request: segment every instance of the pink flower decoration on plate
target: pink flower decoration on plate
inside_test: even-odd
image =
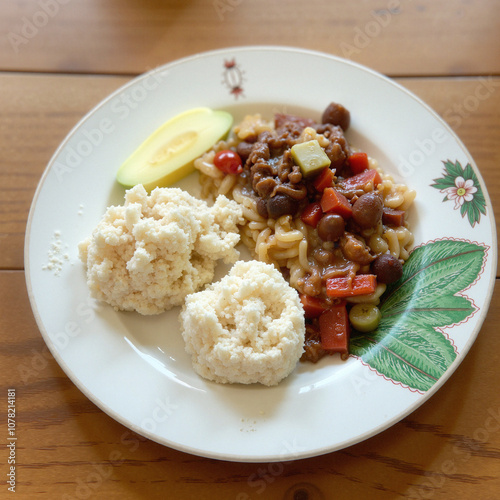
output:
[[[477,192],[477,188],[475,187],[472,179],[465,180],[463,177],[459,176],[455,178],[455,186],[446,188],[440,191],[446,193],[448,200],[455,200],[455,209],[459,209],[463,205],[465,201],[473,201],[473,194]]]
[[[441,178],[436,178],[431,186],[446,194],[443,201],[455,201],[454,209],[459,211],[462,217],[467,219],[471,226],[474,227],[480,222],[481,214],[486,215],[486,200],[483,194],[479,180],[470,162],[464,168],[457,159],[455,162],[448,160],[444,162],[444,173]]]

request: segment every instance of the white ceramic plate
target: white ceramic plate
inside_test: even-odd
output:
[[[38,187],[29,217],[25,253],[27,285],[35,317],[46,342],[61,367],[86,396],[113,418],[138,433],[167,446],[201,456],[237,461],[284,461],[327,453],[357,443],[393,425],[431,397],[456,369],[476,337],[487,312],[495,278],[496,240],[493,212],[486,189],[472,158],[450,128],[418,98],[383,76],[357,64],[321,53],[278,47],[242,47],[201,54],[160,67],[131,81],[97,106],[71,131],[51,160]],[[295,372],[276,387],[220,385],[201,379],[193,371],[179,331],[178,309],[153,317],[118,312],[89,298],[83,264],[78,260],[77,244],[91,232],[109,204],[122,204],[124,191],[115,182],[116,169],[151,132],[172,116],[199,105],[231,111],[236,122],[249,112],[271,117],[276,112],[303,114],[317,119],[330,101],[340,102],[351,111],[350,142],[379,160],[380,166],[419,193],[410,218],[420,252],[414,259],[412,277],[387,303],[399,316],[374,339],[352,345],[356,354],[343,363],[336,357],[327,357],[316,365],[300,363]],[[459,299],[463,312],[443,317],[435,306],[445,302],[452,310]],[[194,174],[179,184],[196,195],[199,182]],[[421,297],[423,302],[413,303],[408,297]],[[446,289],[449,282],[457,282],[456,289]],[[426,310],[425,320],[414,311]],[[228,271],[220,266],[217,277]],[[435,268],[433,275],[421,270]]]

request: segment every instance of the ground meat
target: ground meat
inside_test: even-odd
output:
[[[309,361],[315,363],[319,361],[323,357],[327,354],[327,351],[322,348],[320,338],[319,328],[316,324],[310,323],[306,323],[306,331],[305,336],[304,351],[300,359],[302,361]]]
[[[300,167],[296,165],[293,165],[292,170],[288,175],[288,180],[293,184],[297,184],[301,181],[303,176]]]
[[[275,131],[266,130],[260,133],[255,142],[246,141],[239,146],[241,153],[246,160],[244,166],[249,185],[257,197],[257,205],[261,215],[267,214],[270,218],[276,218],[282,215],[289,214],[293,215],[300,209],[299,204],[304,204],[318,196],[318,192],[311,188],[311,183],[304,179],[300,167],[295,164],[290,149],[298,142],[305,127],[310,127],[314,128],[328,139],[329,143],[325,150],[331,161],[333,168],[341,168],[346,162],[349,152],[349,148],[340,127],[331,123],[317,124],[313,120],[281,113],[275,115]]]
[[[307,195],[307,191],[306,187],[303,183],[295,185],[290,183],[285,184],[281,184],[277,185],[275,189],[273,194],[277,194],[280,193],[285,195],[294,200],[299,201],[303,200]]]
[[[336,169],[342,166],[345,161],[347,157],[340,144],[331,141],[325,149],[325,153],[326,153],[331,162],[330,168],[334,168]]]
[[[282,155],[278,165],[278,176],[280,181],[284,183],[289,180],[289,176],[296,165],[294,163],[290,150],[286,150]],[[300,177],[295,183],[299,182],[302,178],[302,174],[300,174]],[[300,173],[300,167],[298,172]]]
[[[275,113],[275,128],[278,129],[284,126],[288,122],[292,122],[300,127],[305,128],[305,127],[314,125],[314,120],[307,118],[288,114],[280,113]]]
[[[316,126],[317,132],[323,134],[331,143],[325,148],[325,152],[331,161],[330,167],[341,171],[342,167],[346,167],[346,160],[349,155],[350,157],[351,151],[342,129],[341,127],[330,124],[322,124]]]
[[[262,178],[255,183],[255,190],[260,197],[265,199],[270,197],[277,186],[277,182],[275,178],[271,176],[266,177]]]
[[[270,141],[270,146],[275,149],[283,151],[288,148],[290,148],[296,143],[300,136],[304,127],[297,123],[291,122],[287,122],[282,126],[276,130],[276,134],[274,138]]]
[[[346,259],[360,264],[365,265],[370,263],[374,260],[374,256],[370,254],[369,248],[360,240],[353,235],[347,233],[340,239],[340,247]]]
[[[288,115],[282,115],[277,118],[278,130],[274,132],[266,131],[260,133],[255,143],[251,144],[246,143],[241,148],[243,156],[247,155],[245,163],[245,169],[249,174],[248,178],[253,190],[258,197],[259,214],[267,213],[270,217],[275,218],[285,214],[295,214],[299,208],[297,203],[307,197],[307,188],[300,169],[294,162],[290,150],[297,140],[304,127],[310,124],[311,120],[301,120],[294,116],[290,122],[285,119]],[[265,201],[259,203],[261,199]]]
[[[323,267],[325,267],[333,261],[335,257],[333,251],[324,249],[321,245],[313,250],[312,255],[316,262]]]
[[[322,288],[322,279],[320,271],[318,266],[311,266],[310,272],[303,277],[298,279],[298,287],[302,293],[311,296],[317,296],[321,294]]]
[[[255,164],[261,160],[267,161],[270,157],[270,153],[268,144],[264,142],[256,142],[253,146],[250,154],[248,160],[251,164]]]
[[[263,196],[259,191],[258,187],[262,181],[269,178],[274,181],[275,186],[277,183],[274,177],[274,172],[272,166],[268,163],[264,161],[260,161],[252,165],[251,170],[251,174],[252,188],[259,196]]]

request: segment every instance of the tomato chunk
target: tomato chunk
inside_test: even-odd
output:
[[[348,349],[350,329],[347,310],[345,304],[341,304],[332,307],[319,316],[319,320],[321,347],[330,352],[347,353]]]
[[[328,167],[325,167],[321,172],[315,179],[313,184],[315,189],[319,192],[323,192],[327,187],[331,187],[333,183],[334,171]]]
[[[305,294],[300,294],[300,298],[302,305],[304,309],[304,313],[306,318],[314,318],[320,316],[328,307],[324,300],[316,297],[309,296]]]
[[[352,207],[348,199],[341,193],[336,190],[332,187],[327,187],[323,192],[320,202],[323,212],[331,212],[336,213],[344,217],[344,218],[348,218],[352,216]]]
[[[369,168],[369,163],[367,154],[363,152],[354,153],[348,157],[349,164],[351,168],[352,174],[358,174]]]
[[[374,187],[375,187],[382,182],[380,175],[376,170],[372,169],[367,169],[362,172],[344,180],[342,183],[342,187],[347,190],[352,190],[363,189],[367,184],[372,183]]]
[[[377,280],[375,275],[371,274],[364,274],[360,275],[356,275],[351,281],[345,276],[326,279],[326,292],[329,297],[338,298],[369,294],[375,292],[377,285]]]
[[[214,158],[214,164],[218,169],[227,174],[237,175],[243,172],[243,169],[241,157],[235,152],[231,150],[224,150],[217,152]]]
[[[306,224],[315,228],[318,224],[323,214],[321,206],[319,202],[313,202],[306,206],[303,211],[301,215],[301,220]]]

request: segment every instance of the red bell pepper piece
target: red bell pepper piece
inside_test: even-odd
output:
[[[357,275],[350,281],[347,276],[328,278],[326,281],[326,292],[329,297],[338,298],[369,294],[375,292],[377,285],[377,280],[375,275],[369,274],[360,274],[362,275]]]
[[[382,182],[380,175],[376,170],[372,169],[367,169],[362,172],[357,174],[342,181],[342,186],[345,190],[349,191],[353,190],[362,189],[369,183],[373,183],[374,188],[375,187]]]
[[[348,218],[352,216],[352,208],[350,203],[348,199],[341,193],[336,190],[332,187],[327,187],[323,192],[320,202],[323,212],[332,212],[340,215],[344,217],[344,218]]]
[[[319,202],[313,202],[306,206],[303,211],[300,217],[302,221],[306,224],[315,228],[319,222],[319,221],[323,215],[323,211]]]
[[[315,179],[313,183],[314,188],[319,192],[323,192],[325,188],[333,186],[334,171],[329,168],[330,167],[325,167],[318,175]]]
[[[325,301],[317,297],[313,297],[305,294],[300,294],[300,300],[304,309],[304,313],[306,318],[314,318],[320,316],[324,311],[328,309],[328,306]]]
[[[352,174],[358,174],[369,168],[369,163],[367,154],[363,152],[354,153],[348,157],[349,164],[351,168]]]
[[[322,348],[331,352],[347,353],[348,351],[350,329],[347,309],[345,304],[341,304],[332,307],[319,316],[319,322],[321,345]]]

